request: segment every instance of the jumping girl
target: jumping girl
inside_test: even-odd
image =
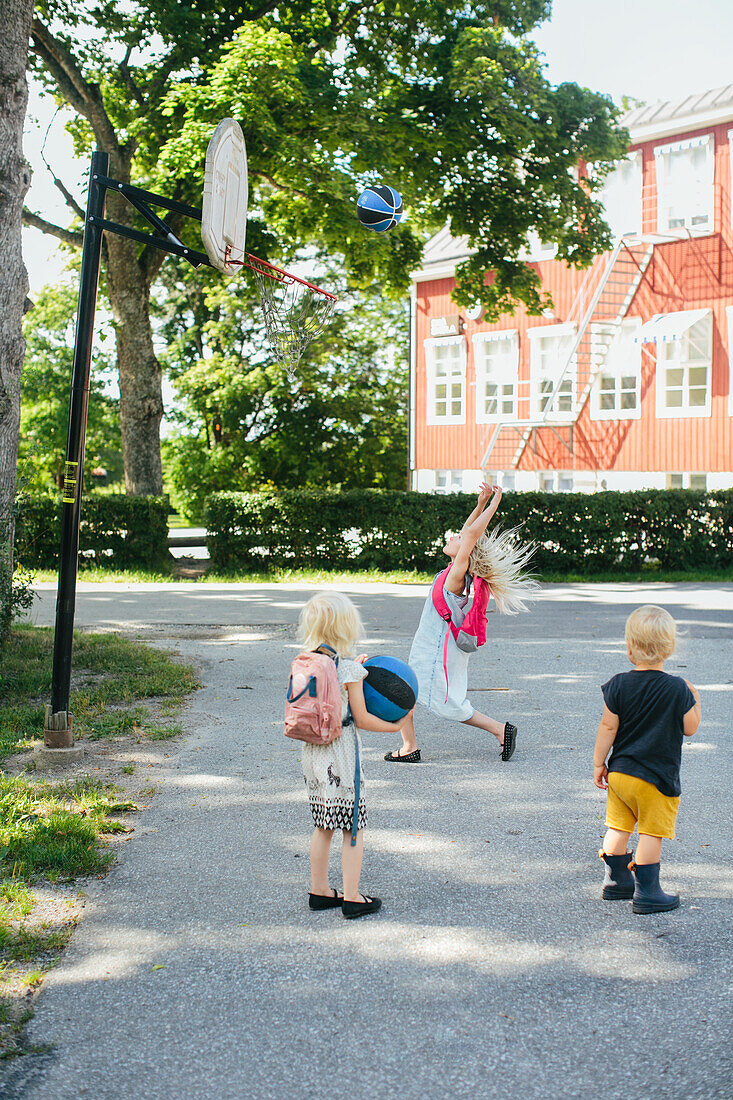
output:
[[[500,613],[514,614],[527,609],[524,601],[534,597],[538,583],[524,572],[533,552],[533,546],[519,546],[514,530],[486,533],[486,528],[498,508],[502,494],[501,487],[482,484],[477,505],[458,534],[447,533],[443,552],[451,559],[452,565],[436,577],[433,586],[443,577],[442,597],[449,611],[452,622],[460,626],[468,609],[473,586],[475,599],[479,599],[474,578],[484,579]],[[437,715],[483,729],[494,735],[502,747],[502,760],[510,760],[516,746],[517,728],[510,722],[501,723],[475,710],[467,697],[468,652],[459,648],[449,623],[436,608],[431,587],[410,652],[409,663],[418,677],[419,687],[418,701]],[[422,757],[417,745],[413,719],[410,714],[401,727],[402,747],[386,754],[384,759],[391,762],[418,763]]]

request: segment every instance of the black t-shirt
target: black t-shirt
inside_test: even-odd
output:
[[[608,764],[608,770],[635,776],[652,784],[664,795],[677,797],[680,793],[680,771],[684,716],[695,704],[695,698],[684,679],[656,670],[633,670],[615,676],[601,687],[604,699],[609,710],[619,717],[619,727]]]

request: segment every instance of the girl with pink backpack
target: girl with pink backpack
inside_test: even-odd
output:
[[[344,917],[351,919],[379,910],[382,900],[359,893],[366,809],[359,729],[378,732],[398,732],[399,725],[386,722],[367,712],[362,684],[368,672],[363,666],[366,656],[355,657],[356,644],[364,632],[358,611],[346,595],[334,592],[319,592],[306,603],[299,618],[299,637],[304,650],[293,663],[286,699],[285,735],[303,742],[301,761],[315,827],[310,846],[311,882],[309,905],[312,910],[340,908]],[[329,858],[333,833],[338,830],[343,834],[342,855],[343,893],[329,886]]]
[[[495,736],[502,747],[501,760],[510,760],[516,746],[517,727],[509,722],[501,723],[475,710],[467,696],[468,655],[486,642],[486,614],[489,598],[493,597],[499,611],[508,615],[527,610],[525,601],[534,597],[538,587],[536,581],[524,572],[533,552],[533,545],[522,547],[516,539],[516,530],[485,532],[498,507],[503,493],[500,487],[482,484],[477,504],[458,534],[447,533],[443,551],[451,563],[433,581],[410,652],[409,663],[418,677],[419,687],[418,701],[437,715],[483,729]],[[417,763],[422,759],[411,714],[401,726],[402,744],[398,750],[387,753],[384,759],[390,762]]]

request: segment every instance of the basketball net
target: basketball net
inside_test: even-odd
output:
[[[298,364],[305,350],[322,331],[332,318],[337,300],[336,296],[311,284],[295,275],[248,254],[241,262],[252,270],[258,291],[269,344],[278,361],[284,366],[291,381],[295,380]]]

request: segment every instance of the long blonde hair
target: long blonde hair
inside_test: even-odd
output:
[[[534,576],[525,571],[535,551],[534,543],[521,544],[518,537],[519,531],[517,527],[508,530],[495,529],[490,533],[484,532],[479,538],[470,556],[469,563],[469,572],[486,580],[500,612],[506,614],[514,614],[527,610],[526,601],[537,598],[539,586]]]
[[[304,606],[299,617],[298,637],[305,650],[312,650],[323,644],[331,646],[339,656],[351,657],[355,654],[357,642],[364,632],[359,612],[350,599],[342,593],[323,591],[314,595]]]

